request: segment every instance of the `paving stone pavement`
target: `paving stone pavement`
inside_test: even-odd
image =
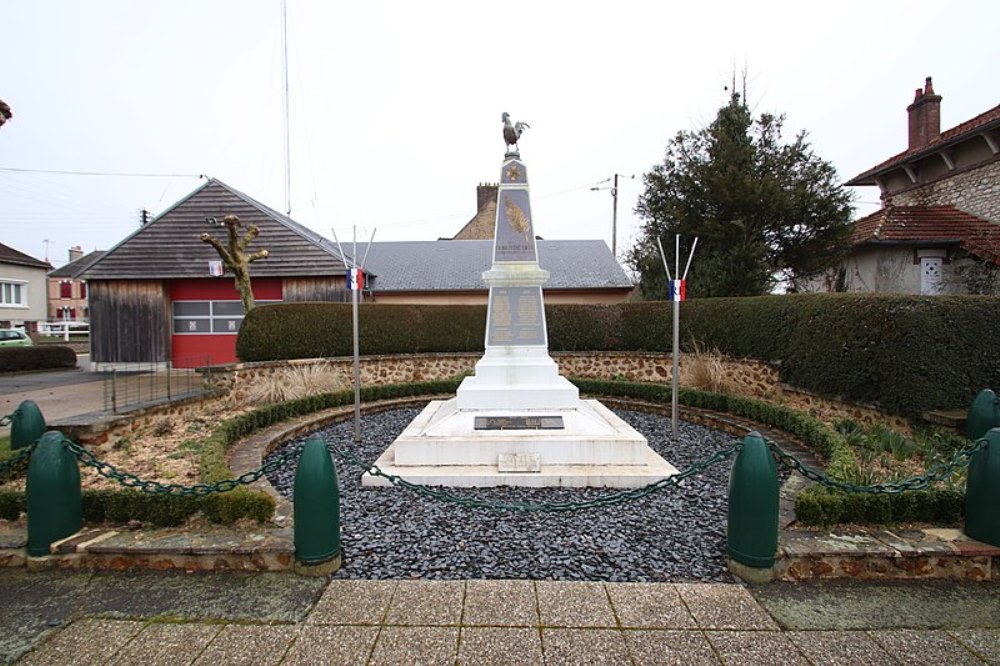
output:
[[[760,586],[691,583],[669,584],[527,581],[389,581],[323,580],[290,593],[281,589],[303,579],[275,574],[257,574],[237,580],[232,591],[225,587],[226,574],[207,579],[150,574],[130,579],[135,597],[149,596],[152,602],[112,603],[118,595],[106,591],[104,603],[86,598],[66,626],[40,634],[29,652],[0,658],[19,658],[18,664],[785,664],[1000,664],[1000,586],[992,583],[915,586],[848,583],[838,585]],[[64,576],[53,583],[40,574],[22,574],[21,584],[48,584],[44,593],[72,597],[95,583]],[[857,599],[883,601],[884,622],[863,613],[865,628],[847,628]],[[178,594],[186,580],[203,593],[229,596],[206,610],[194,605],[194,593]],[[909,613],[907,598],[920,603],[937,598],[936,617]],[[10,573],[0,573],[0,592],[10,593],[18,586],[3,583]],[[272,599],[258,606],[253,600],[267,589]],[[167,611],[169,593],[179,602],[176,611]],[[810,603],[824,612],[810,612]]]

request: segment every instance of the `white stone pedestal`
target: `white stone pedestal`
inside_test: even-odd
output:
[[[542,287],[550,275],[539,266],[529,200],[526,168],[516,153],[506,155],[499,188],[492,268],[482,275],[490,290],[484,355],[476,365],[475,375],[464,379],[454,400],[431,402],[375,463],[380,469],[415,483],[458,487],[515,486],[641,487],[677,473],[676,469],[650,448],[643,436],[597,401],[580,401],[578,389],[559,374],[557,365],[549,355]],[[385,479],[366,474],[361,478],[364,486],[390,485]]]

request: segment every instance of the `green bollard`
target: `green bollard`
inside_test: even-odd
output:
[[[966,492],[966,505],[965,532],[969,537],[990,545],[1000,547],[1000,426],[989,430],[985,435],[987,443],[970,459]]]
[[[31,556],[49,555],[51,543],[69,536],[80,530],[83,524],[82,495],[77,457],[65,446],[63,433],[56,431],[49,431],[42,436],[30,459],[27,476],[27,554]]]
[[[324,441],[319,436],[308,438],[300,457],[295,477],[293,498],[294,510],[294,535],[295,555],[297,562],[309,567],[324,564],[323,575],[339,569],[341,557],[340,534],[340,507],[339,488],[335,469]],[[300,566],[300,573],[314,573],[303,570]]]
[[[966,434],[969,439],[976,440],[982,438],[990,428],[1000,427],[1000,400],[991,389],[984,389],[977,394],[968,411],[966,421]]]
[[[733,465],[730,478],[728,515],[727,552],[732,559],[741,564],[755,568],[771,568],[774,563],[778,540],[779,485],[775,462],[765,441],[758,432],[752,432],[743,439],[743,447]]]
[[[47,427],[43,415],[35,402],[30,400],[24,400],[12,414],[10,441],[10,449],[15,450],[29,446],[37,441],[45,432]]]

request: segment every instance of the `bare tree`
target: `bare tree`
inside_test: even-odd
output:
[[[269,255],[268,250],[263,249],[247,254],[247,247],[259,234],[259,229],[257,225],[250,225],[243,236],[239,238],[239,229],[241,225],[238,217],[234,215],[228,215],[222,220],[227,229],[228,237],[228,247],[208,233],[201,234],[200,240],[213,246],[222,260],[225,267],[233,273],[236,288],[240,295],[245,313],[249,313],[255,306],[249,270],[250,264],[259,259],[264,259]]]

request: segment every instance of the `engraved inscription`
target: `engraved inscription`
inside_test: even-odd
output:
[[[490,289],[489,304],[489,321],[486,344],[491,346],[504,345],[546,345],[544,314],[542,310],[541,287],[494,287]]]
[[[501,453],[498,457],[498,472],[529,473],[535,473],[540,472],[540,455],[536,453],[518,452],[520,453]]]
[[[474,421],[474,430],[533,430],[564,429],[563,416],[475,416]]]

